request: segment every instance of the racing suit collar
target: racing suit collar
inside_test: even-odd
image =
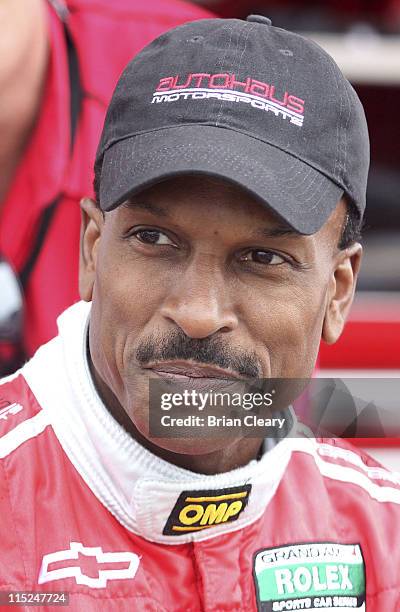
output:
[[[47,367],[47,391],[37,390],[43,396],[39,399],[43,408],[51,411],[50,419],[54,430],[66,454],[91,490],[123,526],[146,539],[160,543],[173,544],[203,540],[240,529],[256,521],[265,511],[279,484],[290,458],[290,440],[284,439],[269,450],[266,444],[262,457],[240,468],[217,475],[198,474],[173,465],[151,453],[130,436],[111,415],[99,397],[92,380],[87,359],[86,344],[91,304],[80,302],[67,310],[58,318],[59,336],[40,350],[29,364],[28,370]],[[51,392],[57,398],[57,402],[51,401]]]

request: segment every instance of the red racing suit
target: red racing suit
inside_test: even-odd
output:
[[[224,474],[206,476],[178,468],[151,454],[128,435],[105,408],[94,388],[86,358],[86,337],[91,304],[79,302],[59,317],[59,335],[39,350],[23,369],[0,383],[0,599],[3,606],[8,591],[69,594],[69,609],[79,611],[116,611],[191,612],[317,610],[392,612],[400,610],[400,478],[342,441],[301,437],[284,439],[248,465]],[[39,603],[25,610],[43,609]]]
[[[39,113],[30,139],[4,202],[0,202],[0,251],[20,275],[35,248],[35,242],[40,231],[40,223],[55,198],[60,197],[41,245],[39,254],[28,280],[25,292],[25,326],[23,340],[26,355],[31,356],[37,348],[56,334],[56,317],[67,307],[78,299],[78,268],[80,217],[79,201],[82,197],[92,196],[93,164],[106,110],[118,78],[128,62],[147,44],[163,32],[182,23],[211,16],[207,11],[180,0],[153,0],[149,3],[138,0],[67,0],[66,4],[69,10],[67,24],[77,55],[82,97],[72,153],[71,148],[70,92],[66,38],[61,20],[47,1],[49,44],[49,57],[45,84]]]

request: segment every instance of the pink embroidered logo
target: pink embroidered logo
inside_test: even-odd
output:
[[[218,99],[226,102],[243,103],[249,104],[251,107],[270,112],[282,118],[287,119],[293,124],[303,126],[305,101],[285,90],[278,98],[275,85],[269,84],[247,76],[244,80],[238,80],[235,74],[225,73],[210,74],[206,73],[190,73],[185,75],[169,76],[161,78],[153,95],[152,103],[163,103],[174,102],[181,99],[190,100]]]

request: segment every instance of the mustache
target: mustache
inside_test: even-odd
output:
[[[221,338],[207,338],[201,339],[189,338],[182,332],[176,330],[163,337],[151,336],[142,341],[136,349],[136,360],[141,366],[145,366],[154,361],[185,360],[189,360],[200,363],[232,370],[242,376],[250,378],[256,378],[261,376],[261,368],[255,353],[226,347]]]

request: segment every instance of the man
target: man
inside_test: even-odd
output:
[[[246,20],[204,20],[169,31],[143,50],[123,73],[109,107],[95,163],[97,201],[83,199],[80,285],[81,301],[59,318],[59,336],[41,348],[27,366],[2,383],[1,504],[1,590],[68,593],[72,610],[242,611],[259,610],[397,610],[400,602],[396,537],[400,512],[399,478],[340,440],[316,440],[301,433],[285,437],[227,432],[179,435],[177,422],[172,434],[155,434],[152,419],[161,409],[150,400],[157,385],[199,392],[212,384],[239,386],[245,381],[309,378],[321,339],[332,344],[340,336],[353,296],[362,250],[357,238],[364,207],[368,162],[368,139],[365,118],[357,96],[332,60],[318,46],[292,33],[273,27],[268,19],[253,15]]]
[[[178,0],[158,0],[147,5],[129,0],[108,1],[56,0],[5,0],[0,6],[0,83],[1,87],[0,124],[2,137],[0,143],[0,261],[5,260],[18,276],[24,295],[24,318],[19,317],[19,326],[11,335],[6,328],[8,304],[3,297],[4,318],[0,315],[0,375],[11,372],[56,333],[56,317],[68,306],[78,299],[77,274],[80,215],[79,202],[82,197],[91,193],[93,161],[107,105],[121,71],[133,55],[160,33],[183,22],[210,16],[207,12]]]

